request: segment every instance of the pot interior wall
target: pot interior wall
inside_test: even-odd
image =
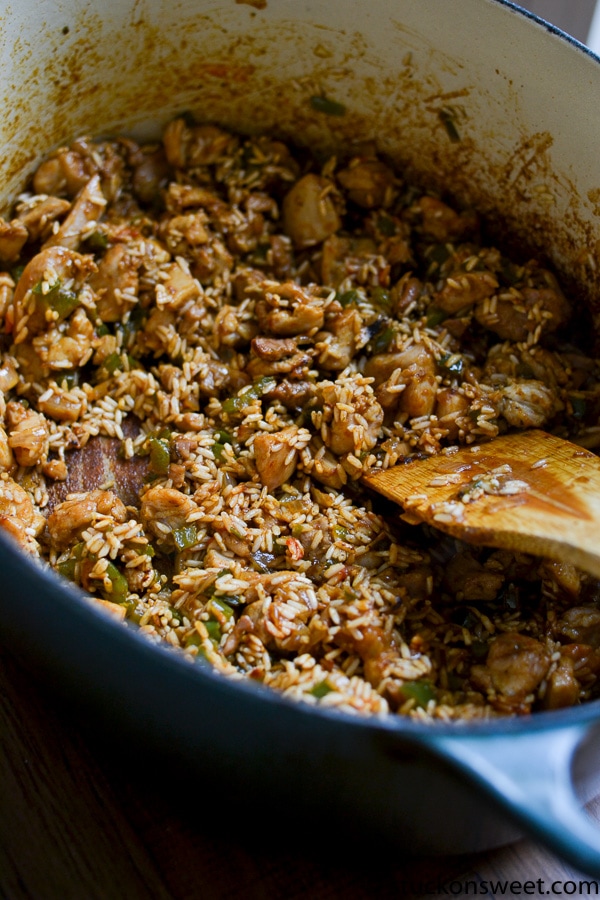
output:
[[[35,164],[49,149],[80,135],[125,132],[141,137],[156,136],[167,119],[183,111],[244,130],[269,130],[325,152],[353,142],[374,141],[409,177],[449,192],[459,202],[476,205],[485,215],[498,210],[501,221],[538,251],[546,252],[571,283],[580,285],[593,304],[600,277],[596,272],[600,179],[595,162],[600,128],[587,113],[600,86],[600,65],[581,48],[567,42],[498,0],[433,0],[425,6],[418,0],[372,3],[350,0],[334,4],[288,0],[141,0],[135,3],[107,0],[100,7],[87,1],[46,3],[23,1],[6,9],[0,41],[0,99],[4,113],[0,128],[0,206],[19,190]],[[311,106],[313,96],[324,96],[346,105],[345,116],[326,115]],[[478,40],[473,40],[473,22],[477,22]]]

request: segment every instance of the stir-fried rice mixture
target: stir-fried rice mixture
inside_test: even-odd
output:
[[[0,228],[0,416],[0,524],[25,550],[76,583],[94,602],[138,626],[142,634],[230,677],[252,679],[299,700],[365,714],[464,719],[570,706],[597,695],[600,666],[600,585],[571,566],[503,550],[475,549],[433,531],[403,524],[396,510],[361,487],[361,475],[415,455],[433,455],[458,444],[477,444],[511,429],[542,427],[592,448],[600,444],[599,364],[574,343],[571,305],[553,274],[536,260],[514,260],[489,243],[477,215],[409,184],[370,148],[340,159],[316,160],[267,136],[247,138],[179,117],[166,127],[161,143],[141,147],[129,139],[77,141],[46,158]]]

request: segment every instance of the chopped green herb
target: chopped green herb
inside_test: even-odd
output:
[[[446,131],[452,143],[460,142],[461,138],[455,123],[453,113],[447,109],[442,109],[437,113],[446,130]]]
[[[172,619],[176,621],[178,625],[182,624],[183,620],[183,615],[180,610],[170,604],[169,609],[172,615]]]
[[[379,307],[389,308],[391,300],[390,293],[387,289],[377,286],[371,291],[371,299],[374,304]]]
[[[430,306],[426,318],[427,327],[433,328],[442,323],[448,316],[447,312],[435,306]]]
[[[170,461],[170,441],[152,435],[148,437],[147,442],[149,453],[149,467],[151,472],[156,475],[167,475],[169,471]]]
[[[45,307],[57,313],[59,320],[65,319],[81,304],[77,294],[73,291],[62,287],[60,280],[58,280],[44,292],[43,287],[43,282],[39,282],[32,287],[32,292],[38,296]]]
[[[334,690],[334,688],[330,686],[327,680],[322,680],[313,686],[309,693],[315,698],[320,699],[328,694]]]
[[[361,298],[359,293],[356,289],[352,289],[336,294],[336,298],[343,307],[347,307],[354,304],[358,304]]]
[[[439,268],[447,261],[454,251],[452,245],[447,243],[439,243],[427,248],[426,255],[429,262]]]
[[[123,358],[124,354],[116,352],[112,352],[103,362],[103,366],[109,375],[113,375],[118,371],[124,369],[125,363]],[[139,362],[134,358],[128,354],[126,354],[126,359],[130,370],[136,368],[140,367]]]
[[[442,356],[439,361],[439,365],[448,371],[454,374],[461,374],[464,368],[464,359],[457,353],[451,354],[449,353]]]
[[[394,338],[394,330],[390,327],[386,327],[376,335],[371,343],[372,353],[375,354],[386,352],[389,348]]]
[[[175,544],[178,550],[181,551],[191,548],[197,543],[198,537],[197,529],[195,525],[189,524],[173,531],[172,533]]]
[[[471,652],[474,658],[478,660],[483,660],[487,655],[489,648],[489,644],[486,642],[476,640],[471,642]]]
[[[69,390],[78,385],[79,381],[79,375],[77,371],[70,371],[61,373],[57,380],[59,382],[60,386]]]
[[[221,616],[225,617],[225,619],[230,619],[234,614],[233,609],[224,598],[213,596],[207,604],[206,609],[211,615],[216,616],[217,620]]]
[[[126,579],[112,562],[109,562],[106,569],[106,573],[111,583],[111,590],[108,597],[111,601],[121,605],[127,602],[129,591],[128,584]]]
[[[313,109],[324,114],[332,116],[341,116],[345,115],[346,111],[345,105],[324,96],[315,95],[310,97],[310,103]]]
[[[200,647],[202,643],[202,639],[199,634],[195,629],[187,635],[184,639],[184,645],[186,648],[192,646]]]
[[[76,577],[78,562],[74,557],[71,557],[66,560],[58,564],[57,568],[60,575],[72,581],[75,581]]]
[[[220,624],[215,620],[211,619],[203,622],[207,630],[209,638],[213,641],[218,643],[222,636],[222,632]]]
[[[149,543],[135,548],[139,555],[144,555],[153,558],[156,552],[153,546]]]
[[[376,224],[377,230],[386,237],[392,237],[396,232],[396,226],[392,218],[385,214],[380,214],[377,219]]]
[[[88,248],[93,251],[102,251],[107,249],[109,243],[108,236],[105,232],[96,230],[87,237],[85,243]]]
[[[413,699],[418,707],[424,708],[431,700],[435,698],[435,691],[430,683],[421,681],[408,681],[403,684],[400,691],[407,700]]]
[[[222,407],[223,411],[228,414],[239,412],[261,397],[265,393],[275,387],[277,383],[275,379],[271,376],[265,376],[255,381],[252,385],[245,388],[236,396],[225,400]]]
[[[587,409],[587,401],[585,397],[577,394],[570,394],[569,399],[573,417],[577,419],[584,419]]]

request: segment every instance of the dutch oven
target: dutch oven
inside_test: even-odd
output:
[[[157,135],[166,121],[183,111],[243,131],[272,131],[290,141],[329,151],[349,140],[374,140],[407,177],[450,194],[460,204],[472,205],[498,225],[498,231],[550,259],[594,323],[600,306],[600,120],[595,114],[600,88],[600,61],[575,41],[503,0],[336,0],[103,0],[64,0],[51,4],[22,0],[3,9],[0,34],[0,200],[6,206],[47,151],[80,135],[127,133],[138,139]],[[600,701],[565,710],[470,724],[423,724],[398,717],[365,719],[294,704],[257,685],[233,682],[178,657],[97,611],[73,588],[22,555],[0,533],[0,636],[4,646],[88,712],[98,725],[139,741],[205,780],[215,780],[234,796],[258,796],[271,816],[290,811],[349,825],[352,831],[427,854],[474,851],[502,844],[525,829],[586,872],[600,877],[600,835],[582,805],[600,786]],[[329,116],[307,102],[314,94],[333,98],[347,109],[344,116]]]

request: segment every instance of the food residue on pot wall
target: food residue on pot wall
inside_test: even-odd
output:
[[[552,134],[540,131],[532,134],[522,113],[522,96],[510,74],[495,66],[493,94],[481,87],[474,71],[430,43],[414,29],[395,21],[392,37],[398,46],[397,67],[364,35],[334,26],[335,10],[314,12],[320,22],[286,18],[284,13],[260,1],[231,3],[191,18],[183,3],[174,3],[157,24],[150,19],[152,8],[136,4],[129,11],[110,6],[100,15],[91,5],[65,23],[64,12],[47,13],[47,21],[39,22],[40,40],[18,25],[18,9],[6,10],[5,35],[18,27],[22,38],[0,47],[0,64],[22,77],[4,79],[4,84],[15,82],[2,99],[6,114],[0,130],[4,198],[15,194],[38,159],[49,150],[82,134],[128,130],[148,136],[182,110],[245,131],[268,130],[328,153],[357,142],[373,140],[410,179],[448,193],[460,203],[477,206],[487,217],[499,212],[508,232],[532,243],[536,252],[548,253],[573,285],[578,282],[593,296],[600,278],[595,269],[596,225],[589,217],[589,208],[567,176],[556,169]],[[330,97],[346,110],[344,116],[329,116],[311,106],[311,96]],[[595,216],[598,204],[592,191],[586,195]]]

